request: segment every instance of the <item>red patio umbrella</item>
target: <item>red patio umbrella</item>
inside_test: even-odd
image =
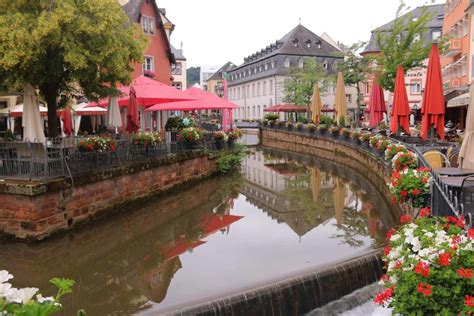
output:
[[[422,106],[421,112],[422,114],[421,131],[420,131],[422,139],[425,140],[431,127],[435,128],[438,135],[441,139],[444,139],[444,120],[445,108],[443,90],[443,86],[438,48],[437,44],[433,44],[430,52],[428,65],[426,82]]]
[[[138,106],[151,106],[160,103],[176,101],[192,100],[196,99],[173,87],[162,83],[142,75],[136,78],[132,81],[131,86],[119,86],[118,88],[122,94],[118,101],[120,106],[126,106],[129,102],[130,87],[133,86],[136,92],[136,98]],[[108,105],[109,97],[101,100],[98,102],[90,102],[87,107],[100,106],[106,108]]]
[[[399,128],[404,130],[409,135],[409,119],[410,111],[408,99],[406,90],[404,73],[402,64],[397,67],[397,73],[395,83],[393,102],[393,106],[391,114],[391,123],[390,125],[392,134],[398,134]]]
[[[69,106],[66,106],[61,112],[61,119],[63,123],[63,130],[66,135],[69,136],[73,134],[73,127],[71,110]]]
[[[131,133],[133,132],[137,132],[138,130],[138,106],[136,97],[136,93],[134,87],[132,87],[131,86],[129,95],[130,95],[128,107],[127,120],[126,131]]]
[[[383,114],[387,112],[386,106],[384,98],[384,93],[382,88],[377,82],[377,76],[375,76],[373,81],[372,88],[369,101],[370,117],[370,127],[374,127],[380,123],[383,119]]]

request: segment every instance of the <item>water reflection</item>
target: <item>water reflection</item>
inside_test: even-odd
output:
[[[47,281],[54,276],[69,277],[78,281],[74,293],[65,300],[65,315],[73,315],[77,309],[83,308],[91,315],[126,315],[140,312],[153,315],[254,287],[351,256],[376,244],[391,224],[391,217],[384,199],[368,181],[344,167],[326,161],[274,151],[252,150],[243,165],[243,173],[213,178],[173,194],[136,205],[130,205],[128,210],[58,238],[34,245],[5,242],[0,247],[0,269],[6,268],[15,275],[15,286],[38,286],[47,294],[52,290]]]

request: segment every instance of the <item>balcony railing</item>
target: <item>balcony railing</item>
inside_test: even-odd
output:
[[[445,55],[448,57],[455,57],[462,52],[462,39],[460,38],[450,38],[448,48]]]

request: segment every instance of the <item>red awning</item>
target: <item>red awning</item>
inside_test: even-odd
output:
[[[177,89],[142,75],[133,80],[131,86],[133,86],[136,92],[136,98],[139,106],[150,106],[159,103],[177,101],[192,100],[196,99]],[[118,87],[122,94],[118,102],[120,106],[124,106],[128,105],[129,100],[130,86],[122,86]],[[98,105],[102,107],[107,107],[109,98],[106,98],[99,101],[99,103],[93,102],[89,103],[87,107],[97,106]]]
[[[147,111],[183,111],[206,110],[214,110],[235,109],[239,108],[239,106],[215,95],[197,88],[191,88],[182,92],[195,100],[170,102],[157,104],[147,109]]]
[[[307,107],[290,104],[278,104],[280,105],[275,105],[265,109],[264,111],[267,112],[308,112],[308,108]],[[325,109],[321,110],[324,111],[324,110]]]

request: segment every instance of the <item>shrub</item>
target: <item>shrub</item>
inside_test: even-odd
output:
[[[227,173],[238,168],[240,164],[244,157],[244,152],[245,146],[241,144],[237,144],[233,151],[225,153],[218,158],[216,162],[217,164],[217,170],[222,173]]]
[[[410,216],[406,215],[401,217],[402,226],[398,231],[392,230],[387,234],[389,244],[384,251],[384,260],[387,265],[387,274],[382,277],[381,282],[387,289],[376,296],[374,301],[381,305],[393,307],[393,314],[406,315],[470,315],[474,312],[473,277],[474,261],[472,256],[474,232],[473,228],[466,231],[464,218],[450,217],[429,217],[431,209],[425,208],[420,211],[420,217],[413,222]]]
[[[326,125],[327,126],[332,125],[334,124],[334,120],[330,117],[326,116],[322,116],[319,123],[322,124]]]
[[[407,168],[400,172],[398,171],[393,171],[390,181],[388,185],[393,202],[405,203],[410,204],[414,207],[423,207],[425,202],[425,195],[430,194],[430,188],[431,174],[428,168],[411,169]]]
[[[279,114],[275,113],[267,113],[269,114],[265,114],[264,119],[270,121],[274,121],[279,119]]]

